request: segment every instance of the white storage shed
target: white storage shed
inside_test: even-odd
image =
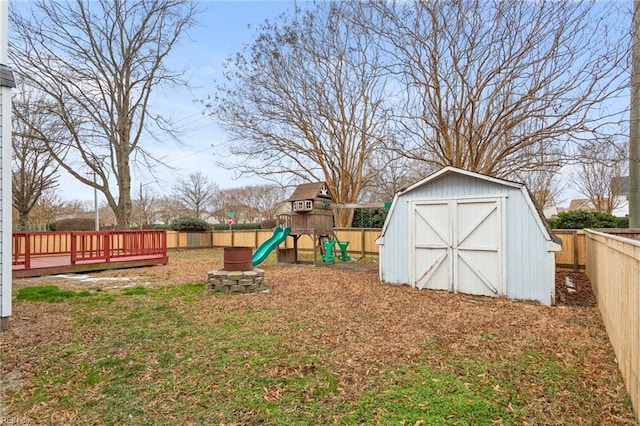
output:
[[[514,299],[534,300],[546,305],[555,304],[555,252],[561,250],[561,242],[552,232],[525,185],[452,167],[446,167],[396,194],[378,241],[380,256],[379,264],[380,280],[394,284],[406,284],[422,289],[433,289]]]

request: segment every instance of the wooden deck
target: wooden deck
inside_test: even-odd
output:
[[[166,231],[142,230],[138,231],[101,231],[13,233],[13,278],[21,278],[55,274],[85,272],[155,265],[168,263],[166,236]]]

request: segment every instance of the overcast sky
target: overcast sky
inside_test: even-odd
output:
[[[181,132],[184,144],[180,146],[170,142],[159,143],[148,140],[143,146],[155,155],[164,159],[172,168],[157,168],[154,176],[143,170],[133,167],[132,198],[138,198],[140,184],[153,187],[157,196],[168,195],[178,180],[188,178],[190,174],[200,172],[222,189],[250,185],[268,183],[258,178],[235,179],[233,172],[217,166],[216,162],[223,160],[228,153],[226,147],[226,138],[210,117],[203,115],[203,106],[195,101],[214,94],[215,81],[220,79],[224,60],[252,42],[258,26],[266,19],[275,19],[283,12],[293,7],[292,1],[201,1],[200,5],[204,11],[199,17],[199,26],[190,32],[191,40],[185,39],[169,59],[169,67],[176,68],[188,67],[194,92],[178,89],[156,93],[153,105],[154,112],[169,113]],[[93,201],[93,189],[66,175],[61,175],[59,191],[63,199]],[[570,199],[580,197],[573,188],[565,188],[565,193],[562,200],[557,200],[559,205],[567,205]],[[104,197],[98,193],[100,203],[104,203]],[[15,0],[18,5],[22,2]]]
[[[234,179],[233,173],[217,166],[216,162],[226,155],[225,138],[212,119],[202,114],[203,106],[193,101],[213,93],[214,80],[221,78],[222,64],[226,58],[241,50],[245,44],[251,43],[258,25],[266,19],[273,19],[294,5],[288,1],[205,1],[200,4],[205,11],[199,16],[199,26],[190,32],[191,40],[185,40],[173,53],[168,64],[174,68],[188,67],[194,89],[192,93],[179,89],[156,93],[153,105],[154,110],[171,114],[177,128],[181,131],[184,144],[180,146],[170,142],[161,144],[149,140],[144,147],[163,159],[175,169],[156,170],[157,178],[134,168],[132,182],[132,198],[138,198],[140,184],[153,186],[158,196],[170,194],[173,187],[178,180],[185,179],[192,173],[201,172],[222,189],[247,185],[268,183],[257,178]],[[60,190],[61,197],[68,200],[93,200],[93,189],[67,176],[62,176]],[[105,199],[98,194],[101,203]]]

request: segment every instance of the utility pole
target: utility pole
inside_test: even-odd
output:
[[[640,0],[634,0],[634,7],[632,25],[632,59],[631,82],[630,123],[629,146],[629,228],[640,228]]]
[[[95,230],[98,231],[100,230],[99,208],[98,203],[98,194],[97,187],[94,186],[94,199],[95,219]],[[96,182],[96,175],[95,170],[93,173],[94,183]]]
[[[143,189],[143,185],[141,181],[140,183],[139,194],[139,210],[140,210],[139,214],[140,218],[139,223],[139,229],[142,230],[143,212],[143,197],[142,193]]]

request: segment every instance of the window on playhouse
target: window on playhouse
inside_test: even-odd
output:
[[[293,210],[296,211],[311,211],[313,207],[313,202],[310,200],[301,200],[293,202]]]

